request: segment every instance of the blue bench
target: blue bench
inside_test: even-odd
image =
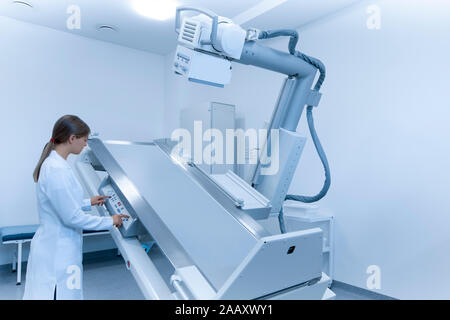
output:
[[[17,271],[17,285],[21,285],[21,273],[22,255],[22,251],[23,243],[30,242],[32,239],[39,226],[40,225],[25,225],[21,226],[14,226],[4,227],[0,228],[0,238],[2,245],[17,244],[17,250],[14,254],[14,257],[12,263],[12,270],[13,272]],[[99,235],[104,234],[109,234],[109,231],[88,231],[83,231],[83,236]]]
[[[0,229],[0,235],[2,243],[5,243],[10,241],[19,240],[31,240],[33,237],[39,225],[27,225],[23,226],[16,226],[4,227]]]

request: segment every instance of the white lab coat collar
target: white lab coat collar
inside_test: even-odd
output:
[[[54,159],[59,163],[65,167],[70,169],[71,168],[68,162],[54,150],[52,150],[49,156],[50,157]]]

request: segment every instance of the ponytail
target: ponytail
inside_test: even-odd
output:
[[[42,153],[37,165],[33,173],[33,176],[34,182],[38,182],[40,171],[42,164],[49,155],[54,148],[54,143],[52,142],[48,142],[45,146]]]
[[[39,178],[41,167],[43,163],[54,149],[56,145],[67,142],[72,134],[79,138],[89,135],[90,129],[88,125],[82,120],[78,117],[73,115],[65,115],[56,121],[53,130],[52,137],[49,142],[45,145],[44,149],[33,173],[33,178],[36,183]]]

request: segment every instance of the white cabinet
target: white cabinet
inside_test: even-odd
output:
[[[236,168],[235,164],[226,164],[226,129],[235,129],[235,105],[213,102],[200,104],[197,106],[181,110],[181,118],[180,120],[181,128],[187,129],[191,135],[191,150],[192,158],[194,161],[194,150],[201,151],[202,163],[197,165],[208,174],[223,174],[230,170],[236,173]],[[222,158],[222,163],[206,163],[207,151],[214,148],[208,148],[208,145],[211,145],[213,138],[205,139],[204,133],[209,129],[217,129],[222,135]],[[212,150],[211,159],[214,159],[216,150]],[[217,146],[221,144],[214,144]]]
[[[309,229],[319,227],[323,232],[323,255],[324,259],[323,264],[323,270],[333,281],[334,275],[334,217],[332,213],[327,210],[319,208],[317,205],[304,204],[299,202],[286,202],[283,207],[285,224],[287,232]]]

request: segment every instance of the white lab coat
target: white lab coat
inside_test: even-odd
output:
[[[82,230],[110,230],[113,226],[113,221],[111,217],[102,217],[86,214],[82,211],[91,210],[90,199],[83,199],[83,190],[67,161],[59,155],[56,151],[52,151],[48,158],[42,164],[39,180],[36,185],[38,209],[40,225],[31,242],[26,277],[24,299],[53,299],[56,287],[57,299],[83,299],[82,275],[83,271],[82,264]]]

